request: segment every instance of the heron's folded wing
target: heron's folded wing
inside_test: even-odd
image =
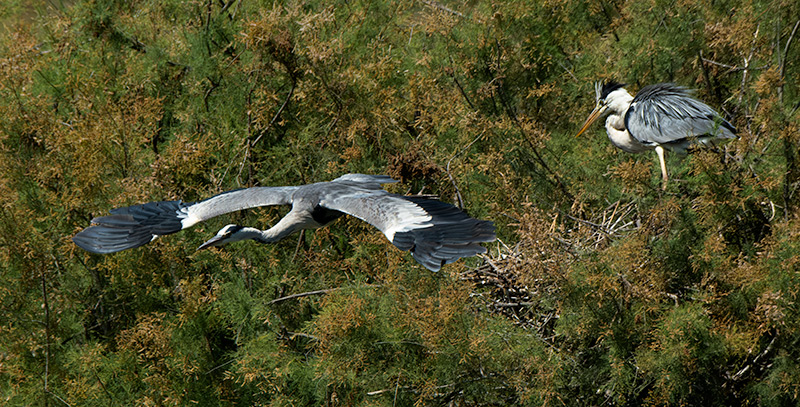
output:
[[[625,116],[625,124],[627,129],[633,137],[645,144],[660,144],[664,145],[702,136],[709,136],[717,138],[735,138],[735,128],[710,107],[704,103],[692,97],[686,88],[671,84],[658,84],[643,87],[634,98]]]

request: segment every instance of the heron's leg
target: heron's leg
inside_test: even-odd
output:
[[[662,181],[663,179],[662,188],[664,190],[666,190],[668,181],[668,174],[665,162],[664,149],[661,145],[656,146],[655,150],[658,156],[662,173]]]

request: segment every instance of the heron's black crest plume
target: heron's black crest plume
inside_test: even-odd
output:
[[[229,227],[228,228],[227,233],[232,234],[233,234],[239,231],[245,227],[238,225],[233,225]]]
[[[604,83],[596,82],[596,101],[604,100],[612,92],[618,89],[623,88],[626,84],[617,82],[613,80],[611,80]]]

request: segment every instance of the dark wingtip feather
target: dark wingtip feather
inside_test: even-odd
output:
[[[485,253],[486,249],[478,244],[496,240],[495,229],[493,222],[473,218],[454,206],[437,200],[414,197],[404,197],[423,208],[432,218],[430,222],[433,226],[406,231],[395,234],[393,242],[399,249],[411,251],[415,260],[432,271],[438,271],[443,265],[451,263],[463,257],[471,257],[481,253]]]
[[[145,245],[151,241],[157,236],[174,233],[181,230],[182,226],[180,213],[182,209],[188,206],[180,201],[162,201],[115,209],[111,211],[112,215],[99,217],[92,220],[93,225],[76,234],[72,239],[75,244],[83,249],[94,253],[103,254],[112,253]]]
[[[731,123],[726,120],[722,120],[721,122],[721,126],[729,130],[732,134],[736,135],[738,132],[737,130]]]
[[[154,235],[147,233],[138,233],[134,230],[123,228],[117,228],[104,225],[95,225],[87,228],[75,235],[72,239],[75,244],[85,250],[99,254],[105,254],[138,247],[152,241]]]

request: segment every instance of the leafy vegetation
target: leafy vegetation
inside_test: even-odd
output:
[[[283,1],[82,0],[30,8],[16,1],[0,12],[0,278],[0,400],[9,405],[544,405],[796,405],[800,400],[800,192],[800,29],[800,3],[793,1],[549,1],[529,2]],[[497,225],[499,238],[485,258],[467,259],[431,274],[361,221],[351,219],[268,246],[247,242],[199,253],[193,250],[225,223],[272,225],[286,208],[267,208],[227,216],[134,250],[100,257],[78,249],[69,238],[111,208],[158,200],[198,200],[229,189],[259,185],[291,185],[328,180],[347,172],[386,173],[403,180],[392,191],[436,194]],[[667,158],[673,180],[663,193],[654,154],[631,155],[613,149],[599,125],[578,140],[573,136],[594,103],[592,81],[612,78],[629,83],[632,92],[649,83],[672,81],[689,87],[734,123],[741,137],[719,150]]]

